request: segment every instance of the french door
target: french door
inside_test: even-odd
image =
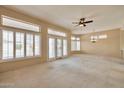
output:
[[[62,39],[57,38],[57,44],[56,42],[57,50],[56,48],[57,54],[57,58],[61,58],[62,56]]]
[[[53,60],[62,58],[66,56],[67,56],[67,40],[62,38],[57,38],[59,37],[55,38],[57,37],[49,37],[48,51],[48,60]]]
[[[67,56],[68,53],[67,50],[68,52],[67,47],[67,40],[65,39],[63,39],[63,56]]]
[[[48,56],[49,54],[49,59],[55,59],[56,53],[55,52],[56,48],[55,43],[55,38],[49,38],[49,50],[48,48],[49,51]]]

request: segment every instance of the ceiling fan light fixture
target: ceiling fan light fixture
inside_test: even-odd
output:
[[[96,36],[91,36],[90,38],[92,39],[90,40],[92,43],[96,43],[98,39],[98,37]]]
[[[83,27],[83,24],[78,25],[81,27]]]

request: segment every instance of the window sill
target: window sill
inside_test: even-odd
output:
[[[70,51],[73,52],[80,52],[82,50],[73,50],[75,51]]]
[[[4,59],[0,60],[0,63],[5,63],[9,62],[22,61],[31,59],[40,58],[42,57],[40,56],[33,56],[29,57],[25,57],[21,58],[9,59]]]

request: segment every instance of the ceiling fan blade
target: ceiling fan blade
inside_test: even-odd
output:
[[[72,24],[79,24],[79,22],[72,22]]]
[[[85,18],[81,18],[80,21],[85,21]]]
[[[90,21],[83,22],[86,23],[92,23],[94,21],[92,20]]]
[[[80,26],[78,25],[80,24],[73,26],[75,27]]]
[[[84,28],[86,25],[87,24],[83,24]]]

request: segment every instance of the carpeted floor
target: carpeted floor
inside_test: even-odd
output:
[[[0,74],[0,87],[33,87],[57,88],[73,88],[94,87],[124,87],[124,60],[120,59],[112,58],[108,58],[100,56],[86,55],[75,55],[66,59],[59,60],[52,62],[47,62],[42,64],[38,64],[33,66],[26,67],[21,69],[19,69],[12,71],[1,73]]]

